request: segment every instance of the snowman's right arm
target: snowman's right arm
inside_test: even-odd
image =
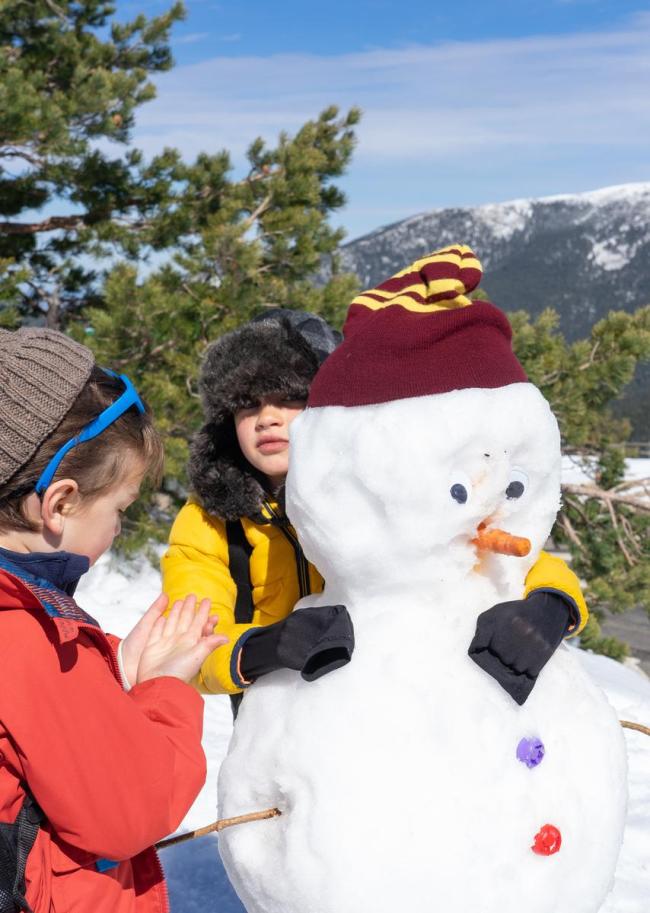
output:
[[[529,597],[535,592],[544,592],[555,593],[563,598],[570,607],[572,619],[566,635],[570,637],[579,634],[586,625],[589,614],[578,577],[571,569],[563,559],[542,551],[535,563],[529,571],[525,581],[524,599]]]
[[[261,676],[280,669],[292,669],[300,672],[304,680],[313,681],[345,665],[350,661],[354,648],[354,633],[352,621],[346,608],[342,605],[320,606],[298,608],[280,621],[251,632],[245,642],[241,655],[241,669],[246,678],[254,680]]]
[[[242,678],[238,668],[241,646],[249,632],[257,629],[257,625],[235,623],[234,611],[236,598],[236,586],[229,572],[227,539],[224,525],[208,516],[198,504],[190,501],[179,512],[171,529],[168,549],[161,561],[163,592],[169,596],[170,605],[192,592],[198,599],[209,598],[212,603],[212,611],[220,617],[215,631],[228,637],[229,643],[218,648],[205,660],[198,675],[192,683],[201,693],[238,693],[249,683]]]

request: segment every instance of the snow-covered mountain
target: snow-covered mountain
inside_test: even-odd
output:
[[[550,305],[561,314],[561,330],[570,341],[588,335],[591,325],[612,309],[631,311],[650,302],[650,182],[616,186],[586,193],[517,200],[468,208],[449,208],[432,210],[379,229],[345,245],[341,250],[341,269],[356,273],[363,288],[371,287],[429,251],[454,242],[472,245],[484,267],[483,287],[493,301],[506,310],[524,309],[534,317]],[[629,394],[627,411],[639,417],[650,408],[650,371],[645,369]]]

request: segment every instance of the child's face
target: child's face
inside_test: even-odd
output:
[[[114,539],[121,531],[121,516],[128,506],[137,499],[144,473],[144,469],[140,461],[133,457],[128,457],[121,479],[107,491],[86,503],[82,500],[80,504],[65,515],[59,549],[88,557],[92,566],[100,556],[111,547]]]
[[[274,488],[283,483],[288,470],[289,456],[289,426],[296,416],[304,410],[305,402],[301,400],[289,400],[278,394],[264,397],[250,407],[238,410],[234,417],[237,437],[242,453],[251,464],[265,475]]]

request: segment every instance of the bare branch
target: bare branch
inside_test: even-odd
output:
[[[0,232],[9,235],[27,235],[58,230],[79,230],[90,225],[90,213],[82,213],[77,215],[63,216],[52,216],[39,222],[28,223],[4,221],[0,223]],[[108,220],[117,225],[123,225],[135,230],[151,227],[152,221],[145,219],[135,219],[121,218],[114,215]],[[126,205],[136,205],[135,201],[127,201]]]
[[[59,216],[53,216],[39,222],[28,223],[14,222],[0,222],[0,232],[10,235],[26,235],[62,229],[72,229],[76,230],[85,226],[85,220],[89,214],[83,214],[81,215]]]
[[[636,562],[634,561],[629,553],[621,536],[615,510],[613,505],[611,499],[607,498],[604,502],[608,510],[619,547],[625,558],[629,566],[633,567]]]
[[[62,22],[66,23],[67,19],[64,12],[51,0],[44,0],[45,4]]]
[[[650,501],[650,478],[641,478],[637,479],[630,479],[614,486],[611,490],[616,493],[631,492],[639,494],[644,494]]]
[[[45,164],[45,160],[23,149],[12,147],[4,149],[0,149],[0,158],[20,158],[26,161],[36,167],[41,167]]]
[[[582,371],[586,370],[594,364],[596,354],[600,346],[600,340],[597,340],[594,345],[591,351],[588,361],[579,366],[578,370]]]
[[[622,493],[614,489],[608,491],[600,488],[596,485],[566,484],[562,484],[562,492],[566,494],[571,494],[601,501],[604,503],[609,502],[628,505],[638,511],[650,513],[650,499],[644,496],[635,496],[628,494]]]
[[[625,515],[621,514],[618,518],[628,541],[638,556],[642,556],[643,552],[643,546],[629,520]]]
[[[564,512],[561,512],[558,517],[558,521],[564,530],[570,541],[577,547],[580,552],[585,553],[585,548],[570,520]]]
[[[269,207],[272,201],[272,194],[270,191],[243,223],[246,227],[246,229],[250,228],[255,222]]]

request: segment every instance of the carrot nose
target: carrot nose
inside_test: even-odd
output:
[[[479,549],[491,551],[500,554],[521,557],[525,556],[531,551],[531,544],[528,538],[513,535],[497,528],[487,528],[482,522],[478,527],[476,537],[472,541]]]

